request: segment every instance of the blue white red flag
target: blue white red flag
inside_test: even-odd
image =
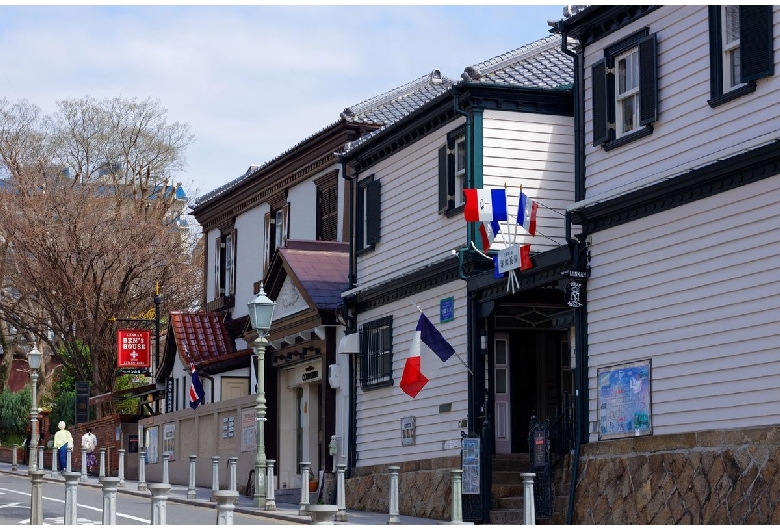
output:
[[[507,221],[506,195],[506,191],[503,187],[499,189],[463,189],[466,201],[464,208],[464,217],[467,222],[492,221]]]
[[[517,224],[522,226],[530,235],[535,236],[536,230],[536,219],[538,206],[536,202],[529,198],[521,191],[517,217]]]
[[[496,235],[500,230],[500,224],[496,221],[483,221],[480,226],[479,230],[482,241],[482,249],[486,254],[490,249]]]
[[[194,364],[190,364],[191,374],[191,384],[189,392],[190,402],[190,407],[195,410],[204,401],[205,393]]]

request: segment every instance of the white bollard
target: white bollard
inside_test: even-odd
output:
[[[451,523],[463,523],[462,508],[462,470],[453,470],[451,471],[452,475],[452,496],[451,519]]]
[[[102,478],[106,476],[105,456],[106,450],[104,447],[99,450],[100,454],[99,473],[99,478]]]
[[[389,501],[389,514],[387,524],[400,524],[398,489],[399,471],[401,466],[389,466],[390,476]]]
[[[125,449],[118,449],[119,456],[118,461],[118,475],[119,481],[117,485],[119,487],[123,487],[125,484],[125,476],[124,472],[125,466]]]
[[[141,491],[147,491],[147,485],[145,479],[145,450],[139,450],[139,469],[138,474],[139,474],[137,490]]]
[[[299,511],[299,516],[306,516],[309,503],[309,482],[310,462],[300,462],[301,470],[302,480]]]
[[[12,448],[12,471],[17,471],[18,464],[17,461],[18,455],[17,457],[18,445],[13,443]],[[34,467],[30,465],[29,461],[28,463],[28,467],[31,471]]]
[[[216,523],[218,525],[234,525],[234,505],[239,495],[237,491],[233,490],[218,490],[212,493],[217,503],[216,510],[217,508]]]
[[[148,488],[151,492],[151,525],[166,525],[167,513],[167,494],[171,488],[170,484],[152,483],[154,484],[149,484]]]
[[[524,488],[524,524],[529,525],[535,525],[535,503],[533,487],[535,473],[519,473],[523,480]]]
[[[30,525],[43,525],[43,512],[42,489],[43,478],[46,473],[44,470],[36,470],[28,472],[31,476],[31,494],[30,517]]]
[[[81,475],[80,479],[83,483],[88,479],[87,470],[87,453],[86,448],[81,447]]]
[[[59,471],[58,458],[57,459],[58,453],[58,452],[56,448],[52,448],[51,474],[50,477],[52,478],[56,477]]]
[[[228,490],[232,491],[236,489],[236,471],[237,457],[228,457],[229,479],[229,483]]]
[[[276,511],[275,496],[275,487],[274,468],[275,460],[267,460],[266,464],[267,468],[266,495],[266,511]]]
[[[162,457],[163,459],[162,463],[163,463],[162,483],[167,484],[169,483],[169,463],[170,453],[164,452]]]
[[[102,525],[116,525],[116,497],[119,480],[119,477],[103,477],[99,479],[102,486],[103,502]]]
[[[72,452],[73,448],[72,447],[68,447],[67,450],[66,472],[72,472]]]
[[[335,522],[347,522],[348,516],[346,509],[345,494],[345,474],[346,464],[337,464],[337,494],[336,499],[337,511],[335,517]]]
[[[41,470],[43,469],[44,454],[44,450],[43,446],[38,446],[38,459],[36,463],[36,469]]]
[[[66,471],[62,473],[65,478],[65,500],[64,523],[66,525],[77,525],[77,493],[78,481],[81,473]]]
[[[220,456],[212,456],[212,476],[211,491],[212,489],[211,498],[212,502],[216,500],[214,493],[220,489],[219,484],[219,464]]]
[[[189,476],[187,496],[188,499],[195,499],[197,495],[195,483],[196,465],[196,461],[197,455],[189,455]]]

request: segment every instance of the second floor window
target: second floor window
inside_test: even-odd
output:
[[[620,56],[616,59],[616,111],[617,117],[616,121],[618,137],[633,131],[638,127],[639,119],[639,50],[635,48],[627,53]]]
[[[222,235],[216,240],[215,259],[215,297],[226,296],[230,296],[234,294],[235,288],[235,271],[236,237],[237,233],[234,229],[232,232]]]
[[[381,200],[380,189],[380,181],[375,179],[374,174],[358,182],[357,199],[357,212],[355,225],[356,233],[356,250],[359,251],[373,249],[375,245],[380,239],[380,212]]]
[[[756,80],[774,75],[773,5],[717,6],[709,6],[710,72],[710,89],[711,97],[708,103],[712,108],[756,91]]]
[[[447,134],[447,144],[439,149],[439,214],[445,214],[449,217],[461,212],[465,202],[463,191],[466,186],[466,175],[467,155],[465,133],[465,126],[461,126]]]
[[[316,239],[320,241],[336,241],[338,237],[338,173],[334,172],[316,181],[315,182],[317,193],[317,210]]]
[[[289,233],[289,227],[290,205],[288,203],[281,207],[273,208],[265,214],[265,227],[264,234],[265,240],[263,266],[263,277],[267,273],[270,263],[276,250],[285,246]]]
[[[365,324],[360,328],[360,366],[361,388],[365,390],[379,387],[392,386],[393,382],[392,375],[392,317],[385,317]]]

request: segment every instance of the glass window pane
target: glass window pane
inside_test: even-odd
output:
[[[507,356],[506,341],[500,340],[495,342],[495,361],[496,365],[507,365]]]
[[[724,34],[725,43],[728,44],[739,40],[740,36],[740,29],[739,10],[738,6],[725,6],[725,36]]]
[[[495,373],[496,373],[496,394],[507,394],[507,383],[506,379],[507,371],[506,369],[497,369]]]
[[[634,129],[634,115],[635,97],[631,96],[626,98],[621,101],[622,109],[622,113],[623,119],[622,128],[623,132],[627,132]]]
[[[465,171],[465,160],[466,156],[465,147],[465,140],[459,140],[456,144],[456,172]]]

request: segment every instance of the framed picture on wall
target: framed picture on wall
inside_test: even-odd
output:
[[[597,373],[598,417],[598,438],[601,440],[648,435],[652,434],[651,385],[651,359],[618,365],[598,368]]]

